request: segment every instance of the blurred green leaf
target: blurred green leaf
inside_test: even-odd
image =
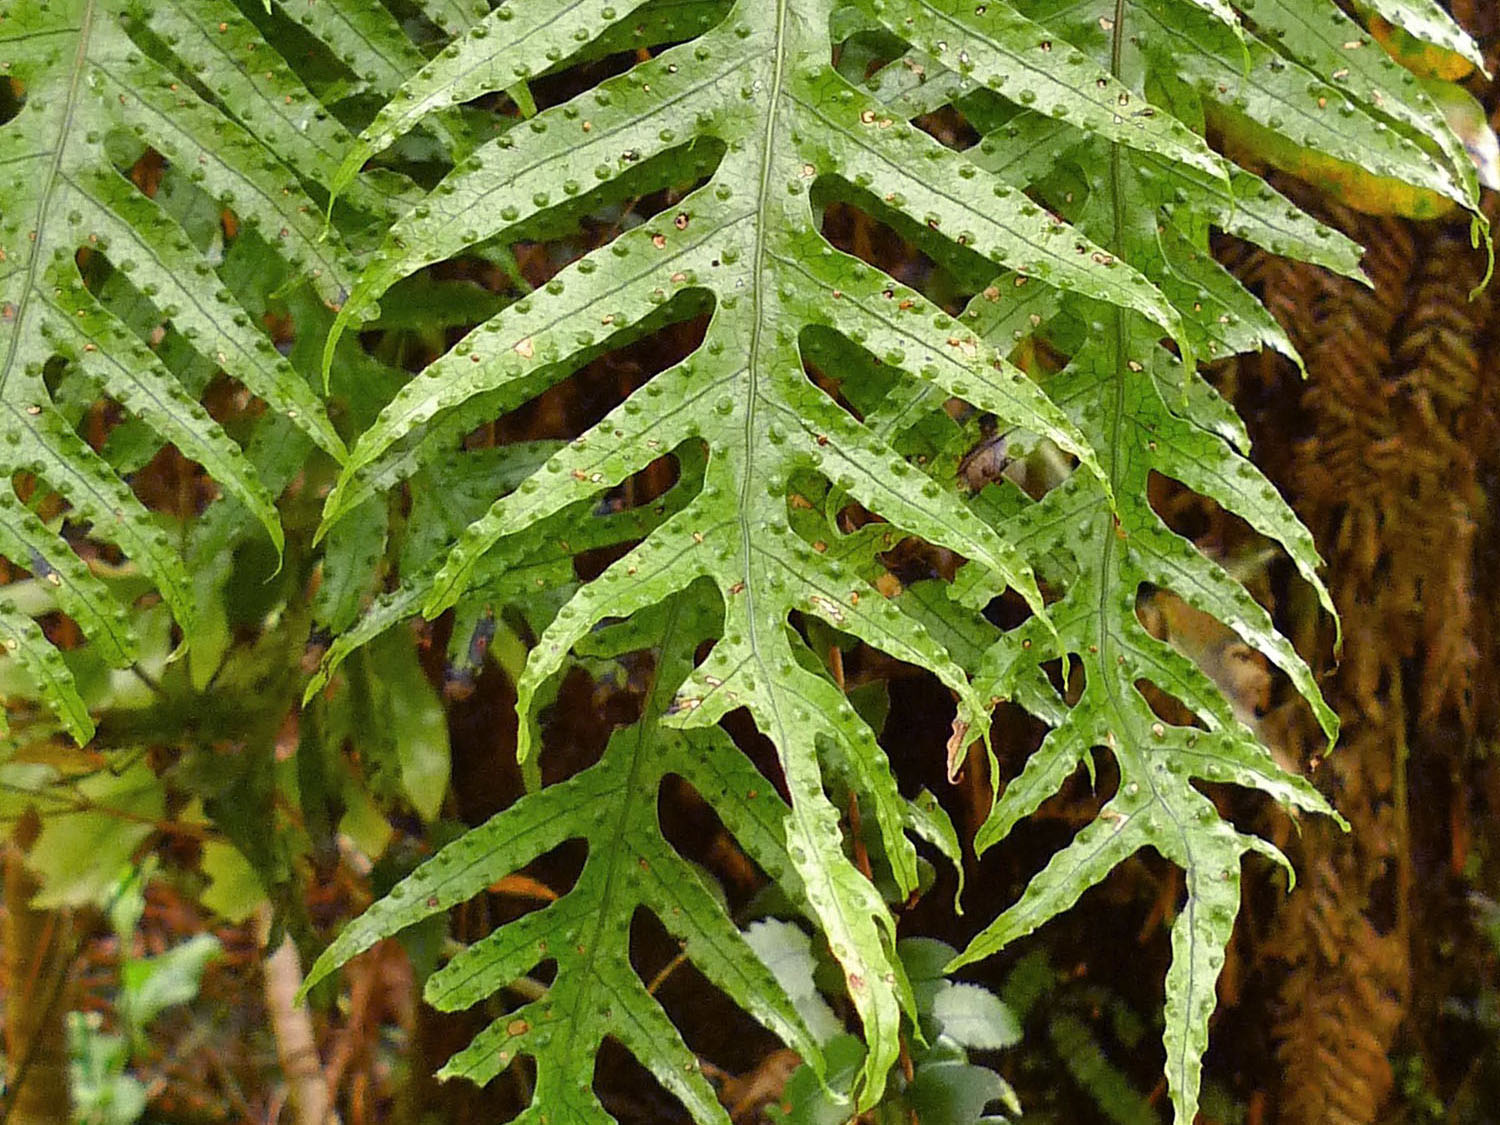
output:
[[[189,1002],[197,996],[205,967],[223,953],[217,937],[207,933],[200,933],[154,957],[126,960],[121,967],[122,1010],[135,1032],[139,1034],[167,1007]]]
[[[105,771],[83,778],[74,785],[80,811],[52,812],[45,817],[43,829],[26,861],[42,888],[32,901],[39,910],[105,904],[123,868],[130,864],[137,848],[153,833],[155,823],[165,816],[165,791],[160,781],[147,765],[138,761],[118,775]]]
[[[1015,1045],[1021,1039],[1021,1029],[1015,1016],[997,996],[979,985],[961,982],[943,981],[932,1001],[932,1017],[942,1034],[969,1049],[998,1050]]]
[[[236,924],[243,922],[266,897],[266,893],[249,861],[232,844],[210,839],[203,846],[200,867],[210,883],[198,898],[202,905]]]

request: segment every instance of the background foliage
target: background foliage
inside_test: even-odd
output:
[[[299,1119],[562,1113],[570,1119],[1025,1120],[1269,1120],[1481,1119],[1495,1080],[1486,670],[1495,404],[1483,372],[1489,305],[1480,187],[1500,174],[1481,104],[1485,15],[1393,0],[1351,13],[1299,0],[1083,4],[547,2],[94,5],[80,0],[0,8],[4,444],[12,488],[0,502],[10,733],[0,771],[6,824],[7,1115],[241,1119],[287,1102]],[[1261,864],[1241,890],[1241,857],[1287,848],[1308,884],[1285,901]]]

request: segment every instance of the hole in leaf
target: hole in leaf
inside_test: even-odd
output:
[[[968,120],[962,111],[951,103],[936,110],[921,115],[913,119],[913,124],[948,148],[958,151],[964,151],[979,142],[980,136],[978,131]]]
[[[1091,750],[1097,782],[1092,784],[1087,766],[1081,762],[1065,779],[1056,794],[1046,800],[1030,815],[1012,827],[1002,846],[991,848],[981,856],[975,884],[994,888],[1003,901],[1013,901],[1053,854],[1069,844],[1080,829],[1096,820],[1100,810],[1118,792],[1119,772],[1114,755],[1104,746]],[[1000,796],[1024,768],[1033,736],[1039,744],[1042,729],[1027,719],[1014,728],[1005,719],[1014,713],[1007,704],[998,711],[997,736],[1008,729],[1016,732],[1015,744],[1006,738],[995,746],[1001,762]],[[1118,869],[1106,881],[1106,887],[1122,877]]]
[[[1254,728],[1271,704],[1274,669],[1264,657],[1214,616],[1194,608],[1171,592],[1149,587],[1137,598],[1137,617],[1153,636],[1168,643],[1205,673],[1226,697],[1242,722]],[[1177,724],[1189,724],[1190,710],[1178,699],[1173,707],[1164,701],[1168,694],[1163,685],[1152,685],[1153,690],[1143,692],[1160,715]],[[1156,708],[1159,701],[1164,709]]]
[[[756,727],[753,717],[747,708],[738,708],[724,716],[719,725],[730,737],[736,746],[774,787],[776,792],[784,802],[791,803],[778,753],[774,743]]]
[[[891,224],[897,222],[906,225],[910,222],[892,208],[883,208],[883,215],[874,215],[859,204],[867,203],[867,198],[842,179],[823,177],[814,184],[814,201],[823,205],[821,233],[834,246],[887,273],[899,282],[921,291],[936,267],[931,257],[909,237]],[[910,234],[917,234],[913,226]]]
[[[470,445],[492,440],[500,444],[520,437],[570,439],[593,426],[654,376],[690,356],[702,342],[713,303],[705,291],[696,289],[682,293],[644,320],[603,337],[599,344],[581,349],[527,380],[527,385],[544,384],[546,389],[496,421],[492,438],[482,431],[471,435]]]
[[[560,195],[561,202],[508,229],[504,238],[516,249],[517,257],[537,252],[525,250],[527,244],[542,243],[549,248],[535,264],[539,269],[524,273],[528,281],[537,286],[574,258],[609,243],[625,231],[644,224],[662,212],[678,204],[704,185],[716,170],[727,148],[717,137],[704,137],[638,157],[615,170],[607,181],[575,196]]]
[[[15,118],[26,102],[24,87],[18,80],[12,80],[0,82],[0,126],[7,124]]]
[[[761,1058],[779,1044],[775,1037],[746,1016],[685,954],[682,945],[650,910],[640,906],[633,915],[631,927],[631,961],[637,973],[680,1030],[693,1054],[710,1063],[709,1076],[735,1074],[752,1069]]]
[[[419,460],[431,462],[433,451],[462,444],[470,451],[512,447],[526,441],[540,452],[535,462],[538,467],[556,447],[545,448],[539,439],[570,440],[604,417],[629,394],[682,355],[690,354],[702,339],[709,303],[703,290],[682,293],[638,323],[615,331],[595,345],[581,347],[525,378],[479,394],[414,425],[371,465],[370,480],[386,481],[412,475]],[[488,507],[491,500],[518,484],[520,479],[455,513],[446,522],[453,537]],[[452,506],[458,495],[433,495],[430,501]],[[496,472],[504,473],[504,461],[516,454],[494,454]],[[461,343],[453,354],[460,368],[465,346]],[[481,327],[473,339],[483,340]]]
[[[614,1036],[607,1036],[601,1045],[595,1064],[593,1090],[609,1114],[617,1121],[659,1122],[663,1125],[693,1125],[692,1119],[683,1105],[661,1085],[655,1076],[645,1067]]]
[[[695,289],[680,294],[639,323],[601,335],[600,343],[578,349],[524,381],[525,389],[540,389],[523,399],[521,392],[507,393],[501,401],[518,403],[495,422],[492,439],[486,430],[470,434],[469,444],[503,443],[523,437],[530,440],[540,438],[571,439],[599,421],[655,375],[690,355],[702,341],[712,304],[706,291]]]
[[[809,380],[856,420],[863,420],[864,411],[877,407],[902,374],[899,368],[886,365],[836,331],[817,325],[805,327],[799,337],[799,347],[804,363],[804,373]],[[846,384],[858,401],[853,403],[843,395]]]
[[[822,214],[821,233],[832,245],[883,271],[898,283],[919,291],[953,316],[960,312],[968,297],[981,289],[999,272],[993,264],[881,202],[878,198],[836,176],[822,175],[813,184],[812,203]]]
[[[851,31],[842,25],[835,14],[830,20],[829,34],[833,41],[832,64],[849,81],[857,85],[863,84],[881,69],[902,55],[908,48],[908,44],[898,36],[883,27],[858,27]]]
[[[486,923],[481,931],[486,934],[503,925],[541,909],[570,893],[575,885],[584,863],[588,846],[583,840],[574,838],[565,841],[534,859],[519,870],[503,876],[489,886],[482,913]]]
[[[437,264],[396,284],[382,301],[382,318],[365,324],[360,336],[367,348],[381,349],[388,362],[417,371],[457,343],[467,329],[548,284],[569,266],[682,201],[705,183],[725,151],[721,142],[707,138],[693,145],[677,146],[629,168],[600,187],[541,212],[491,240],[469,247],[463,255]],[[619,341],[621,345],[645,333],[640,330]],[[643,325],[662,311],[659,307],[641,321]],[[588,335],[607,335],[590,324]],[[671,304],[685,295],[680,291],[672,296]],[[463,282],[479,288],[467,292]],[[690,160],[681,156],[690,149]]]
[[[539,109],[560,103],[597,84],[681,43],[691,41],[717,26],[732,8],[728,0],[704,0],[696,3],[643,5],[625,15],[542,76],[533,80],[531,93]]]
[[[552,784],[570,777],[598,761],[616,723],[628,724],[639,716],[639,696],[615,690],[616,685],[596,679],[582,668],[574,665],[564,676],[553,703],[542,711],[543,739],[540,762],[545,783]]]
[[[766,876],[756,863],[746,855],[709,802],[688,781],[675,774],[667,774],[658,795],[658,818],[664,838],[683,856],[709,873],[735,906],[741,906],[767,883]],[[770,782],[755,786],[756,796],[751,797],[744,793],[717,795],[719,799],[753,803],[763,794],[774,795]]]

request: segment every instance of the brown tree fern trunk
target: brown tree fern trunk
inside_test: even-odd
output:
[[[1483,273],[1483,256],[1470,249],[1466,227],[1370,218],[1323,206],[1300,184],[1283,186],[1370,248],[1364,264],[1374,289],[1254,252],[1239,262],[1240,275],[1260,286],[1308,364],[1307,383],[1277,359],[1256,357],[1240,366],[1241,392],[1260,394],[1259,449],[1320,545],[1344,630],[1343,659],[1324,687],[1344,722],[1340,746],[1313,775],[1353,826],[1347,836],[1325,825],[1307,825],[1294,846],[1303,880],[1277,916],[1268,952],[1286,966],[1279,993],[1277,1120],[1292,1125],[1367,1125],[1387,1119],[1394,1052],[1421,1057],[1435,1094],[1452,1078],[1438,1028],[1444,1003],[1463,990],[1442,947],[1472,944],[1464,871],[1469,837],[1486,819],[1475,800],[1482,745],[1495,733],[1484,702],[1496,692],[1491,617],[1495,570],[1483,557],[1495,460],[1494,297],[1469,298]],[[1329,639],[1316,614],[1292,612],[1304,652]]]

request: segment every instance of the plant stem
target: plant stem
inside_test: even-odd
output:
[[[332,1096],[324,1077],[308,1008],[295,1000],[304,979],[295,945],[288,936],[264,961],[264,994],[278,1057],[288,1088],[288,1098],[295,1125],[339,1125],[340,1120],[334,1109]],[[262,941],[266,940],[272,927],[271,907],[264,903],[257,912],[257,928]]]

